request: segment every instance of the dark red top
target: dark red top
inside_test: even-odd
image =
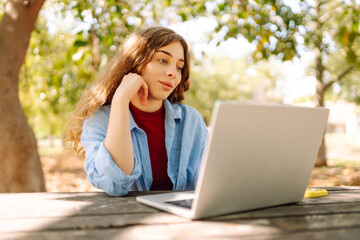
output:
[[[144,112],[138,109],[131,104],[130,105],[130,110],[135,121],[139,128],[141,128],[146,133],[147,137],[148,144],[151,163],[152,172],[153,180],[152,185],[150,190],[173,190],[173,185],[167,173],[167,164],[168,162],[165,144],[165,110],[163,105],[157,112]]]

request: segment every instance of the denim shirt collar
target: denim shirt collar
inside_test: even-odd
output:
[[[180,122],[181,122],[182,118],[181,109],[179,105],[177,104],[173,104],[167,99],[166,99],[162,102],[164,102],[165,114],[165,119],[173,119],[174,121],[176,120]],[[130,125],[130,130],[133,130],[134,128],[138,128],[138,127],[132,115],[130,110],[129,109]]]

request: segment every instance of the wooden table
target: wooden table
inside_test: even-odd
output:
[[[299,203],[234,214],[200,221],[192,221],[148,207],[135,201],[135,197],[145,192],[134,192],[125,197],[110,197],[102,192],[78,193],[30,193],[0,194],[0,239],[107,239],[247,239],[360,239],[360,187],[336,187],[327,189],[330,194],[326,197],[306,199]]]

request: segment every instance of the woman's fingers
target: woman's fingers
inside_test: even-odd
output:
[[[138,95],[140,99],[141,104],[145,106],[148,94],[148,87],[146,83],[142,77],[138,74],[134,73],[129,73],[123,77],[122,81],[115,93],[116,98],[121,99],[123,99],[130,102],[136,95]]]
[[[146,104],[148,93],[148,87],[146,83],[145,84],[145,80],[143,84],[141,87],[138,92],[138,97],[139,95],[141,105],[145,106]]]

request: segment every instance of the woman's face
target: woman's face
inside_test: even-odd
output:
[[[182,74],[181,73],[183,68],[185,64],[184,55],[184,50],[180,42],[172,42],[170,44],[160,48],[155,52],[150,62],[145,65],[142,70],[141,75],[145,81],[148,86],[148,100],[157,100],[161,101],[167,98],[178,85],[181,81]]]

